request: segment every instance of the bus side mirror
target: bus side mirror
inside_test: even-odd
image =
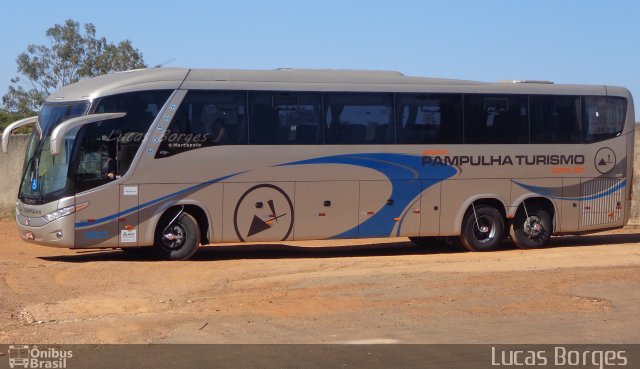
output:
[[[96,122],[124,117],[127,114],[122,112],[120,113],[110,113],[92,114],[70,119],[59,124],[53,131],[51,135],[50,143],[51,155],[58,155],[62,148],[64,140],[64,136],[70,131],[75,128],[83,125]]]
[[[35,126],[41,137],[42,137],[42,133],[39,126],[38,121],[38,116],[32,116],[34,117],[25,118],[17,121],[13,123],[6,127],[2,134],[2,151],[5,155],[8,151],[8,142],[12,131],[24,126],[35,124]]]

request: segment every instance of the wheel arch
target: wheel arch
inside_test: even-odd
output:
[[[509,219],[513,219],[519,210],[524,209],[523,203],[527,206],[538,206],[542,207],[550,213],[553,228],[554,233],[557,225],[557,218],[558,210],[555,202],[548,198],[547,197],[539,196],[532,194],[526,194],[519,197],[513,202],[508,215]]]
[[[474,206],[485,205],[492,206],[498,210],[502,215],[506,224],[507,207],[503,201],[499,197],[494,194],[478,194],[467,199],[459,209],[455,221],[455,228],[459,235],[462,229],[462,224],[465,214],[471,209],[472,203]]]
[[[186,200],[184,201],[172,202],[168,202],[159,207],[155,213],[150,219],[150,223],[145,233],[146,238],[152,242],[153,242],[158,224],[166,217],[176,216],[174,210],[184,206],[184,211],[194,217],[196,220],[200,229],[200,234],[201,244],[207,244],[211,239],[212,228],[211,225],[211,217],[205,206],[196,201]]]

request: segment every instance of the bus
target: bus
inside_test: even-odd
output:
[[[17,228],[23,241],[49,246],[77,249],[118,248],[132,252],[153,250],[169,260],[186,260],[193,256],[199,245],[224,243],[391,237],[406,237],[420,245],[429,245],[438,238],[456,238],[470,251],[493,251],[507,237],[524,249],[544,247],[552,235],[577,234],[625,226],[630,216],[634,143],[634,105],[628,89],[605,85],[564,85],[541,81],[481,82],[408,76],[392,71],[314,70],[299,69],[243,70],[156,68],[101,75],[64,87],[47,98],[38,116],[15,122],[2,133],[3,152],[14,129],[27,125],[35,126],[25,156],[16,209]]]

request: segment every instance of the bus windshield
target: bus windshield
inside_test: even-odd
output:
[[[63,121],[86,114],[90,102],[82,102],[44,104],[39,115],[39,123],[42,130],[42,139],[35,130],[30,139],[25,156],[25,168],[20,188],[20,199],[32,203],[40,203],[57,195],[67,187],[67,178],[73,143],[78,129],[71,130],[65,137],[63,148],[60,155],[52,156],[50,149],[50,140],[53,129]]]

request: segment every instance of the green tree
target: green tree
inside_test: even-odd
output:
[[[0,132],[4,130],[9,124],[20,119],[25,118],[26,118],[26,115],[20,113],[16,113],[8,112],[2,109],[0,109]]]
[[[97,38],[94,24],[88,23],[83,26],[84,32],[80,33],[80,24],[76,21],[69,19],[62,25],[57,24],[47,30],[46,35],[50,42],[50,46],[30,44],[27,49],[17,57],[17,71],[19,75],[11,80],[12,85],[2,99],[5,110],[25,114],[36,112],[49,94],[62,87],[86,78],[108,73],[146,67],[142,54],[138,49],[134,48],[129,40],[122,41],[116,44],[110,42],[104,37]]]

